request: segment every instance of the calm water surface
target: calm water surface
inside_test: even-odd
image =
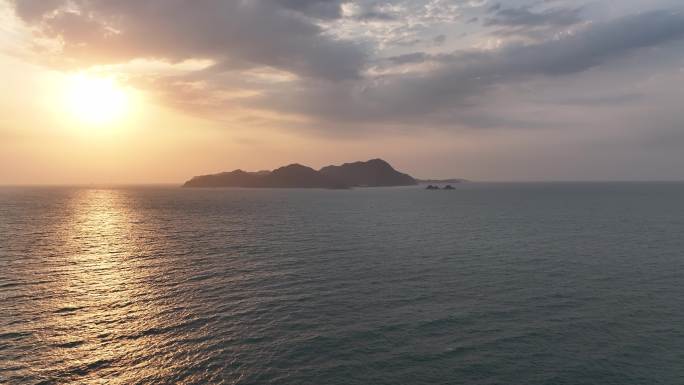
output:
[[[146,188],[0,188],[0,384],[342,384],[684,384],[684,183],[563,184],[463,184],[454,191],[426,191],[419,188],[355,189],[350,191]]]

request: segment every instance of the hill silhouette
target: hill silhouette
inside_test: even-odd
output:
[[[350,186],[378,187],[383,186],[397,186],[414,185],[418,182],[410,175],[398,172],[388,163],[381,159],[374,159],[364,162],[360,162],[346,163],[340,166],[328,166],[321,169],[321,173],[333,179]]]
[[[417,180],[407,174],[397,171],[388,163],[381,159],[373,159],[365,162],[346,163],[339,166],[327,166],[318,171],[312,168],[298,164],[292,164],[278,168],[272,171],[247,172],[239,169],[234,171],[193,177],[182,186],[187,187],[242,187],[265,188],[340,188],[363,187],[398,186],[417,185]]]

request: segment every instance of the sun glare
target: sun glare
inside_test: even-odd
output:
[[[104,125],[114,123],[125,116],[129,108],[130,98],[125,89],[118,85],[115,79],[107,77],[98,77],[86,74],[77,74],[72,76],[68,79],[65,100],[66,108],[73,118],[84,124],[93,125]]]

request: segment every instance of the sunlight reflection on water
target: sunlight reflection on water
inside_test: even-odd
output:
[[[42,241],[30,247],[33,254],[44,255],[44,260],[30,274],[42,278],[34,284],[32,301],[23,303],[15,310],[31,323],[25,326],[32,339],[33,353],[22,358],[30,369],[30,374],[26,373],[26,379],[58,379],[61,383],[76,379],[86,382],[106,379],[111,373],[117,375],[107,383],[128,383],[132,380],[117,365],[123,358],[138,365],[136,375],[139,379],[144,371],[152,371],[152,376],[167,376],[173,365],[150,365],[149,356],[155,356],[163,329],[164,313],[170,306],[160,293],[154,292],[149,283],[162,278],[154,263],[148,263],[150,243],[144,242],[137,229],[141,223],[125,190],[96,190],[84,189],[75,191],[56,208],[65,214],[39,237]],[[52,362],[49,366],[37,365],[41,362]]]
[[[37,313],[42,315],[36,337],[42,345],[58,347],[45,360],[55,361],[61,373],[61,380],[68,380],[70,375],[88,378],[87,374],[95,369],[102,369],[96,378],[101,378],[109,366],[115,365],[118,357],[150,350],[152,341],[144,338],[130,339],[131,331],[145,329],[144,320],[154,318],[156,309],[135,299],[149,295],[149,287],[145,281],[138,257],[140,250],[134,225],[137,219],[123,190],[77,190],[66,203],[68,215],[57,226],[53,235],[60,244],[59,249],[60,257],[43,266],[46,276],[52,276],[52,280],[41,288],[45,291]],[[39,371],[35,375],[42,378],[52,377],[52,373],[43,373]]]

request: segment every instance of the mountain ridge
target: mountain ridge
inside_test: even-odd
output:
[[[418,181],[409,175],[396,170],[387,162],[379,158],[375,158],[364,162],[360,161],[338,165],[330,165],[317,170],[300,164],[294,163],[268,171],[249,172],[238,169],[228,172],[196,176],[184,183],[182,187],[239,187],[262,188],[329,188],[336,189],[358,187],[384,187],[417,185]]]
[[[388,163],[381,159],[377,158],[363,162],[359,161],[351,163],[345,163],[339,166],[327,166],[320,169],[321,173],[341,182],[351,186],[362,187],[377,187],[416,185],[417,181],[409,175],[396,170]]]

